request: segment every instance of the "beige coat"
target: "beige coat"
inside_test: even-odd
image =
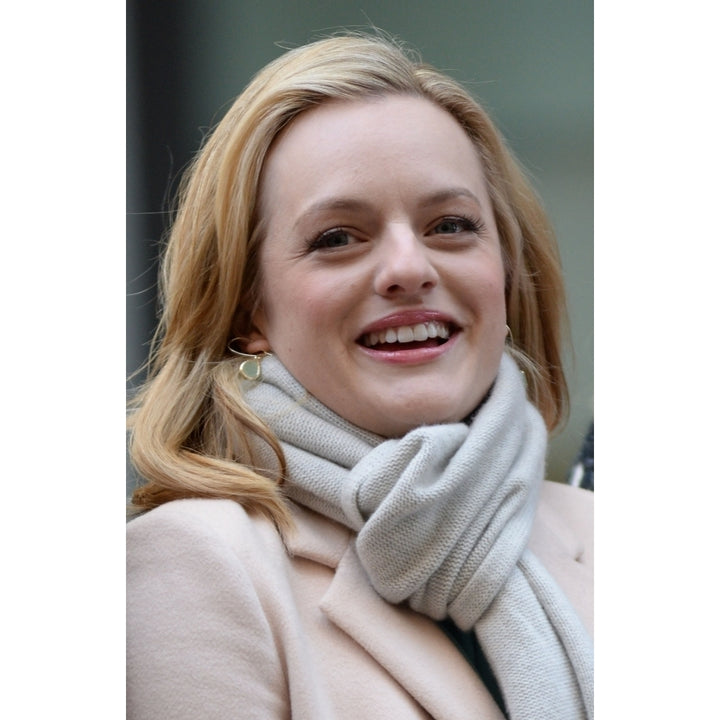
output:
[[[373,591],[357,558],[352,532],[303,508],[293,507],[297,528],[285,547],[271,522],[251,516],[233,501],[199,499],[170,502],[128,524],[127,641],[128,719],[133,720],[227,720],[243,718],[263,720],[385,719],[502,720],[502,714],[473,669],[434,622],[410,610],[388,604]],[[546,482],[530,545],[575,606],[589,630],[592,622],[592,493]]]

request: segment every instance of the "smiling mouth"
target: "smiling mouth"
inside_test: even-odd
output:
[[[455,330],[449,323],[431,321],[410,325],[405,325],[368,333],[361,336],[359,342],[366,347],[377,349],[385,349],[380,346],[394,346],[390,349],[402,349],[398,346],[417,347],[419,342],[425,346],[435,346],[444,344]]]

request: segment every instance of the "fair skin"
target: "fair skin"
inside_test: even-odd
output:
[[[397,437],[420,425],[461,421],[479,405],[496,377],[506,335],[502,252],[481,164],[472,143],[453,117],[424,98],[392,96],[351,102],[330,102],[302,114],[277,138],[267,158],[260,184],[260,210],[265,229],[261,255],[261,304],[247,348],[248,352],[273,351],[305,389],[335,412],[357,426],[386,437]]]

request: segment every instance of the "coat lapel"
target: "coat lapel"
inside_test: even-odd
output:
[[[467,707],[474,707],[478,716],[491,720],[504,720],[502,713],[475,672],[435,623],[421,615],[386,602],[373,590],[357,556],[352,533],[344,527],[303,508],[292,506],[298,530],[287,541],[288,551],[335,569],[335,576],[320,605],[327,618],[358,643],[437,720],[467,720]],[[545,483],[530,543],[530,547],[553,575],[578,610],[590,630],[592,626],[592,558],[590,550],[592,535],[592,499],[570,494],[575,488],[551,487],[554,483]],[[565,517],[577,518],[577,527],[566,527]],[[564,506],[573,503],[569,510]]]
[[[478,676],[442,631],[428,618],[404,608],[394,606],[382,600],[372,588],[356,554],[354,544],[350,541],[337,567],[334,579],[320,606],[328,618],[351,637],[371,655],[437,720],[467,720],[469,707],[477,708],[477,715],[488,720],[503,720],[502,714]]]
[[[410,610],[387,603],[374,591],[356,553],[352,533],[346,528],[304,508],[291,504],[297,530],[287,538],[286,544],[289,554],[306,558],[335,569],[334,577],[320,604],[320,608],[327,618],[362,647],[436,720],[467,720],[469,707],[476,708],[476,715],[487,720],[504,720],[502,713],[475,672],[451,642],[432,620]]]

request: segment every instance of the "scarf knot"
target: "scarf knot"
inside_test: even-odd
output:
[[[375,591],[391,604],[403,603],[437,621],[449,616],[461,630],[473,629],[495,673],[513,720],[547,719],[568,720],[592,716],[592,647],[578,617],[548,573],[527,548],[544,471],[547,432],[538,411],[527,401],[522,375],[509,355],[504,355],[493,388],[471,422],[418,427],[400,439],[385,439],[349,424],[307,393],[274,356],[263,362],[264,382],[246,388],[247,402],[278,436],[286,456],[289,477],[285,487],[288,497],[356,531],[357,553]]]

